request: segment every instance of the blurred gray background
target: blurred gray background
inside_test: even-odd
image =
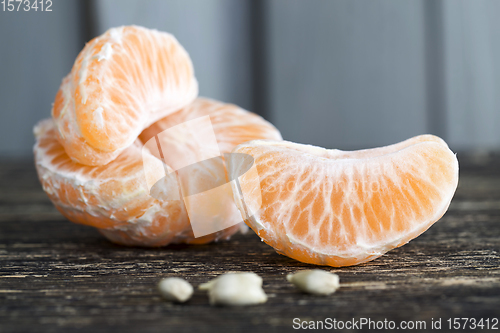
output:
[[[11,12],[0,10],[0,158],[31,156],[33,142],[32,127],[38,120],[49,116],[52,102],[62,78],[68,73],[76,56],[87,41],[113,26],[135,24],[172,32],[191,55],[202,95],[234,103],[260,114],[275,124],[287,140],[318,145],[330,148],[359,149],[394,143],[422,133],[432,133],[443,137],[454,150],[499,150],[500,143],[500,0],[312,0],[308,1],[288,0],[53,0],[52,12]]]

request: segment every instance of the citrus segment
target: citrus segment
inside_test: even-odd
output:
[[[173,36],[167,33],[136,26],[126,26],[111,29],[87,43],[78,56],[69,75],[64,79],[56,96],[52,112],[58,131],[58,137],[70,157],[81,164],[92,165],[105,165],[115,158],[126,148],[131,145],[144,128],[163,117],[190,103],[197,95],[198,87],[191,61],[188,54]]]
[[[390,146],[368,150],[348,152],[286,142],[262,141],[252,141],[237,146],[232,153],[250,154],[255,160],[259,177],[245,175],[239,178],[239,185],[232,186],[236,202],[243,216],[246,211],[257,212],[250,216],[246,216],[246,222],[263,240],[278,252],[303,262],[322,265],[343,266],[358,264],[377,258],[393,248],[403,245],[426,230],[446,212],[458,184],[458,161],[444,141],[432,135],[423,135]],[[230,158],[229,173],[236,176],[244,165]],[[262,198],[262,207],[254,207],[254,197],[259,190]]]
[[[221,102],[208,98],[198,97],[190,104],[178,111],[168,116],[161,119],[143,131],[140,136],[141,142],[146,142],[154,136],[170,128],[201,117],[209,116],[212,124],[213,129],[219,148],[221,154],[230,153],[235,146],[244,142],[259,139],[282,140],[281,134],[273,125],[254,113],[245,110],[233,104],[229,104]],[[171,150],[181,151],[185,151],[185,147],[191,143],[184,137],[171,137],[163,139],[165,145],[169,146]],[[165,156],[168,164],[176,164],[181,157],[175,154],[170,154]]]
[[[164,160],[177,174],[186,209],[188,213],[195,236],[206,234],[213,228],[223,229],[242,222],[242,217],[235,204],[226,169],[223,163],[223,154],[228,153],[238,144],[257,138],[280,140],[281,136],[278,130],[272,125],[259,116],[231,104],[225,104],[217,101],[204,98],[199,98],[181,110],[158,121],[148,128],[139,137],[155,156]]]
[[[73,222],[96,227],[112,241],[126,245],[160,246],[172,243],[205,243],[214,240],[227,238],[237,230],[237,228],[228,229],[200,238],[194,238],[184,206],[181,200],[160,201],[150,196],[146,184],[142,158],[142,143],[138,140],[131,146],[123,151],[116,159],[105,166],[93,167],[79,164],[71,160],[57,139],[56,130],[52,120],[43,120],[34,129],[37,140],[34,148],[35,162],[40,180],[45,191],[58,210],[66,217]],[[177,188],[177,183],[169,184],[172,189]]]
[[[219,146],[224,148],[221,153],[230,151],[236,145],[247,139],[281,139],[280,132],[263,119],[236,106],[201,98],[184,109],[155,123],[115,159],[104,166],[89,166],[77,163],[71,159],[58,139],[56,126],[52,120],[43,120],[34,129],[37,142],[34,147],[35,163],[42,186],[58,210],[71,221],[95,227],[110,240],[124,245],[158,246],[180,242],[200,244],[220,239],[227,239],[241,227],[235,224],[243,220],[236,207],[232,208],[227,204],[234,202],[223,163],[216,163],[217,169],[210,159],[189,168],[188,177],[181,178],[169,164],[184,159],[183,155],[195,156],[201,152],[195,152],[188,141],[182,140],[194,133],[177,132],[177,137],[162,136],[165,140],[170,138],[177,149],[164,156],[165,165],[160,161],[158,152],[143,148],[145,142],[166,129],[201,115],[210,115]],[[220,230],[202,237],[195,237],[185,205],[192,209],[207,224],[206,228]],[[203,201],[198,197],[187,200],[181,196],[181,185],[202,196]],[[169,174],[150,189],[147,179],[158,179],[157,172],[163,172]],[[218,188],[216,196],[211,191],[217,185],[212,182],[215,173],[226,186]],[[239,126],[245,134],[238,140],[234,126]],[[157,168],[145,168],[144,162],[154,160]],[[167,193],[163,193],[167,200],[159,200],[162,191]],[[203,205],[196,206],[201,201]]]

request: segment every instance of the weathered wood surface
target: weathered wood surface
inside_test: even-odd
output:
[[[55,332],[83,331],[96,332],[212,332],[225,331],[254,332],[293,331],[293,318],[308,320],[367,318],[374,320],[424,320],[429,332],[432,318],[443,318],[442,331],[446,331],[448,318],[462,317],[489,318],[500,317],[500,155],[459,155],[461,174],[459,188],[447,214],[422,236],[376,260],[359,266],[329,270],[340,275],[341,288],[330,297],[316,297],[299,293],[284,280],[287,272],[312,267],[277,254],[253,234],[239,235],[229,242],[199,246],[176,245],[158,249],[130,248],[114,245],[102,237],[95,229],[70,223],[57,212],[41,189],[31,163],[1,162],[0,170],[0,332],[50,331]],[[180,275],[196,286],[221,273],[235,270],[256,272],[264,278],[264,288],[270,297],[267,303],[260,306],[236,308],[210,307],[205,293],[196,291],[192,299],[181,306],[161,300],[155,288],[160,278]]]

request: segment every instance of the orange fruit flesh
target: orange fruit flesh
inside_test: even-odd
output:
[[[34,149],[36,167],[43,188],[59,211],[72,222],[93,226],[103,230],[121,230],[125,235],[121,238],[112,239],[116,242],[129,245],[145,245],[156,246],[171,242],[180,242],[189,238],[189,230],[184,209],[180,202],[159,202],[148,195],[144,178],[141,155],[141,144],[138,140],[134,145],[125,150],[118,158],[106,166],[92,167],[79,164],[71,160],[57,139],[55,126],[51,120],[44,120],[35,127],[35,133],[37,140]]]
[[[139,138],[142,142],[146,142],[159,133],[167,129],[194,119],[205,116],[210,116],[213,129],[219,148],[220,154],[229,153],[238,145],[244,142],[259,139],[282,140],[281,134],[273,125],[254,113],[245,110],[235,105],[223,103],[212,99],[199,97],[192,102],[192,103],[171,115],[165,117],[156,122],[142,132]],[[170,141],[177,141],[177,146],[176,150],[180,151],[185,150],[186,143],[181,140],[172,137]],[[166,154],[165,157],[167,164],[175,164],[175,160],[179,158],[178,156]]]
[[[266,139],[281,140],[281,134],[274,126],[259,116],[232,104],[227,104],[206,98],[197,98],[194,102],[175,113],[159,120],[141,133],[139,138],[147,146],[152,143],[151,153],[158,158],[163,158],[166,164],[177,170],[178,181],[193,228],[200,227],[200,223],[222,228],[242,222],[242,217],[234,203],[234,199],[224,163],[224,154],[229,153],[237,145],[246,141],[259,138]],[[214,138],[214,147],[208,142],[201,146],[196,146],[196,142],[210,141],[210,137],[205,137],[205,128],[185,128],[171,132],[174,129],[207,116],[211,119],[207,124]],[[208,150],[215,150],[218,157],[214,159],[207,155]],[[163,150],[163,156],[155,149],[157,145],[156,139]],[[199,192],[201,197],[191,196]]]
[[[98,228],[102,234],[114,242],[126,245],[159,246],[181,242],[195,244],[201,244],[220,239],[227,239],[239,229],[238,225],[195,239],[184,203],[179,200],[164,201],[153,198],[149,193],[143,161],[143,153],[149,158],[155,158],[147,149],[143,151],[143,142],[138,139],[114,160],[104,166],[86,166],[73,161],[58,140],[56,128],[52,120],[43,120],[34,129],[37,140],[34,149],[36,167],[43,188],[59,211],[72,222],[88,225]],[[242,142],[232,136],[231,125],[236,115],[241,126],[262,127],[260,130],[256,129],[252,138],[281,138],[279,131],[260,117],[235,106],[205,99],[199,99],[187,108],[178,111],[176,117],[203,114],[213,115],[213,126],[219,128],[217,137],[223,145],[234,142],[227,150]],[[153,136],[177,122],[166,118],[161,120],[146,131]],[[201,174],[193,179],[191,186],[206,187],[207,180]],[[234,214],[203,211],[208,218],[212,213],[223,219],[234,218]],[[178,191],[178,179],[174,177],[164,178],[175,183],[165,187]],[[189,155],[188,146],[179,141],[178,148]],[[235,207],[238,222],[243,220]],[[226,138],[224,128],[228,128],[228,136],[231,140]],[[168,173],[174,172],[167,164]],[[213,197],[214,202],[222,199]],[[205,107],[213,111],[204,111]]]
[[[74,161],[87,165],[105,165],[114,159],[124,150],[133,143],[143,129],[159,119],[190,103],[197,95],[198,87],[191,61],[187,53],[172,35],[165,33],[136,26],[125,26],[111,29],[90,41],[79,54],[70,73],[63,81],[55,99],[52,114],[56,124],[58,137],[68,154]]]
[[[278,252],[303,262],[321,265],[340,266],[354,265],[375,259],[393,248],[403,245],[426,230],[446,212],[458,184],[458,161],[443,140],[431,135],[423,135],[386,147],[350,152],[331,150],[288,142],[258,141],[247,142],[236,147],[232,152],[248,154],[254,158],[259,177],[243,176],[239,178],[239,186],[233,186],[236,202],[248,225],[268,244]],[[237,176],[243,166],[232,158],[229,162],[229,173]],[[255,194],[260,193],[262,201],[260,208]],[[248,211],[255,212],[251,217],[244,214]]]

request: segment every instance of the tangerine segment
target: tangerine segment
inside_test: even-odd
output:
[[[34,147],[35,162],[39,178],[45,191],[58,210],[70,221],[95,227],[111,240],[124,245],[161,246],[171,243],[204,243],[228,237],[236,232],[238,228],[234,227],[200,238],[194,238],[186,211],[182,201],[160,201],[150,196],[147,188],[143,166],[142,143],[138,140],[131,146],[126,149],[114,160],[105,166],[92,167],[76,163],[69,157],[57,139],[56,128],[51,118],[40,122],[34,130],[37,141]],[[171,188],[176,188],[176,184],[171,184]]]
[[[280,132],[270,123],[261,117],[251,112],[245,110],[233,104],[228,104],[206,98],[199,97],[190,104],[175,113],[161,119],[142,132],[140,136],[141,141],[145,143],[154,136],[162,132],[167,129],[194,119],[209,115],[213,129],[219,148],[221,154],[230,153],[234,147],[244,142],[259,139],[282,140]],[[168,144],[173,149],[183,151],[189,142],[185,142],[184,138],[170,138]],[[167,154],[164,156],[167,161],[171,160],[170,164],[176,164],[179,156]]]
[[[167,33],[136,26],[125,26],[111,29],[87,43],[78,56],[69,75],[64,79],[56,96],[52,112],[58,131],[58,136],[67,153],[73,160],[86,165],[104,165],[116,158],[122,151],[133,143],[143,129],[165,116],[190,103],[197,95],[198,87],[189,55],[173,36]]]
[[[179,177],[179,183],[195,234],[206,228],[201,228],[200,221],[209,226],[225,227],[238,224],[243,221],[240,213],[235,205],[231,187],[226,185],[229,181],[225,167],[221,159],[217,156],[230,152],[237,145],[249,140],[262,139],[281,140],[281,134],[274,126],[259,116],[234,105],[205,98],[197,98],[194,102],[173,114],[161,119],[143,131],[139,138],[147,146],[151,143],[156,147],[157,141],[163,152],[161,157],[158,149],[151,149],[151,153],[158,158],[163,158],[166,163],[174,169]],[[197,123],[209,115],[210,121],[199,122],[206,127],[186,126],[181,125]]]
[[[268,244],[274,248],[277,252],[306,263],[335,266],[346,266],[358,264],[377,258],[393,248],[401,246],[422,233],[443,216],[450,204],[458,183],[458,161],[444,141],[434,136],[426,135],[409,139],[398,144],[371,150],[346,152],[287,142],[253,141],[238,145],[232,152],[248,154],[254,157],[259,175],[257,179],[245,175],[239,178],[239,185],[232,186],[235,200],[242,214],[249,211],[257,213],[246,217],[246,223]],[[229,173],[235,177],[244,166],[231,158],[229,162]],[[253,207],[254,198],[259,189],[262,197],[262,207]]]

